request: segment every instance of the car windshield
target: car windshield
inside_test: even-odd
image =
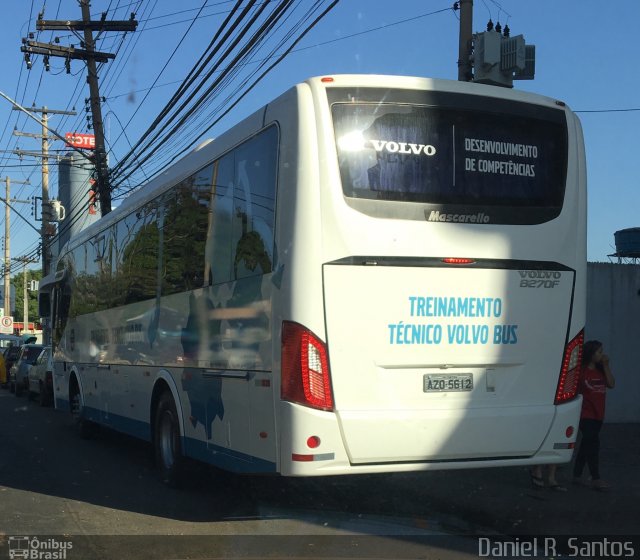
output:
[[[3,336],[1,337],[0,338],[0,348],[7,348],[11,346],[11,345],[15,345],[19,344],[19,340],[17,337],[9,336]]]
[[[40,346],[25,346],[22,355],[21,359],[25,362],[32,365],[36,363],[37,359],[41,353],[43,348]]]

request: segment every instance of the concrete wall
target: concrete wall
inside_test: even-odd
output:
[[[616,388],[607,392],[606,422],[640,422],[640,266],[634,265],[603,263],[589,263],[587,273],[587,314],[585,332],[585,340],[596,339],[603,343],[605,351],[609,356],[612,371],[616,379]]]

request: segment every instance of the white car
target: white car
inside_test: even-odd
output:
[[[28,370],[30,366],[35,364],[38,358],[44,349],[44,345],[34,344],[23,344],[20,348],[18,356],[15,362],[11,367],[9,374],[10,389],[18,398],[28,387]]]
[[[38,357],[35,363],[29,367],[28,374],[28,382],[29,398],[34,398],[37,394],[38,402],[43,406],[51,403],[53,399],[53,386],[52,375],[53,369],[52,352],[50,346],[46,346]]]

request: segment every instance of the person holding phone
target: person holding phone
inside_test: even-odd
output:
[[[589,484],[594,490],[607,491],[611,486],[600,478],[599,457],[600,446],[599,435],[603,422],[605,414],[606,391],[615,387],[615,380],[609,365],[609,358],[604,352],[602,343],[596,340],[592,340],[585,343],[583,351],[583,367],[579,390],[583,398],[579,428],[582,438],[574,464],[573,477],[574,484],[583,485]],[[582,474],[586,464],[592,477],[590,483],[585,483],[582,479]]]

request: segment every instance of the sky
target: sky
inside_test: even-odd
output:
[[[615,251],[614,231],[640,226],[639,152],[640,104],[640,74],[636,54],[640,2],[588,0],[474,0],[473,32],[485,31],[488,20],[510,26],[512,36],[522,34],[528,44],[536,45],[536,79],[514,82],[515,89],[543,94],[566,102],[581,118],[586,144],[588,179],[588,260],[618,262],[607,256]],[[450,0],[341,0],[261,83],[206,134],[214,137],[293,85],[311,76],[345,73],[412,75],[457,80],[459,20]],[[115,59],[99,67],[100,87],[110,165],[116,164],[151,124],[192,67],[198,62],[233,2],[219,0],[91,0],[92,19],[98,19],[103,11],[109,20],[126,20],[133,10],[139,23],[136,33],[106,33],[99,38],[98,50],[118,53]],[[50,115],[50,125],[59,132],[90,132],[86,127],[85,99],[89,96],[84,62],[71,60],[71,73],[67,75],[62,58],[50,58],[50,72],[45,71],[42,56],[32,57],[32,68],[28,71],[20,48],[23,37],[33,32],[37,41],[48,42],[59,36],[61,46],[80,42],[67,31],[36,33],[36,18],[44,6],[44,19],[82,19],[77,0],[4,0],[0,38],[0,91],[24,106],[77,111],[77,116]],[[40,126],[0,98],[0,179],[12,178],[11,198],[28,201],[42,192],[40,161],[28,156],[20,160],[12,152],[17,149],[40,151],[38,139],[14,136],[14,131],[41,133]],[[11,258],[32,253],[39,243],[39,222],[35,222],[29,202],[15,202],[11,217]],[[57,173],[52,161],[50,196],[57,196]],[[309,0],[300,0],[300,9],[313,3]],[[198,142],[197,132],[185,140]],[[1,216],[0,234],[6,227]],[[63,149],[60,141],[51,150]]]

